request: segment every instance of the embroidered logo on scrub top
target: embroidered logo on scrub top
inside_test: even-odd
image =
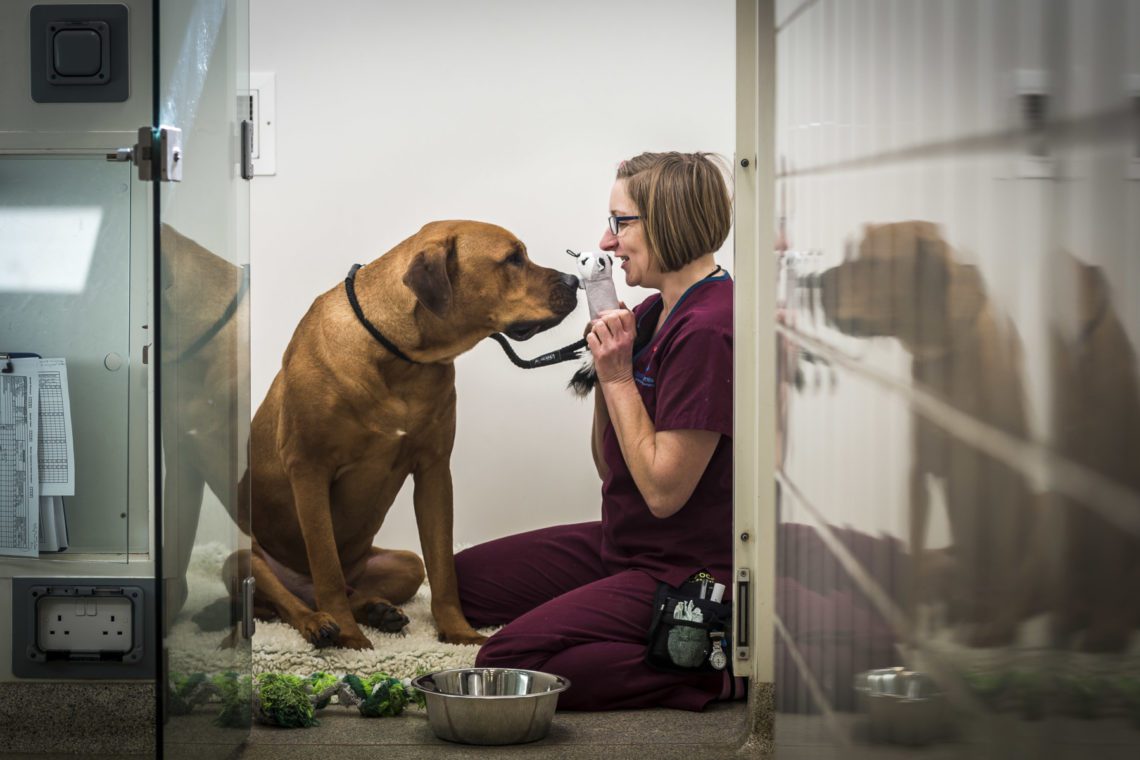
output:
[[[658,349],[658,346],[654,346],[650,352],[649,356],[645,364],[644,370],[639,370],[634,366],[634,378],[636,383],[644,387],[651,388],[655,387],[655,378],[649,374],[649,371],[652,360]]]

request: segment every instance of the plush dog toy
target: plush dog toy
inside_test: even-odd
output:
[[[619,302],[613,279],[613,258],[609,253],[587,251],[576,253],[568,249],[567,253],[577,259],[577,273],[580,288],[585,290],[591,320],[595,320],[600,312],[619,308]]]
[[[567,253],[577,259],[577,273],[580,288],[585,290],[588,307],[591,320],[595,320],[602,311],[617,309],[620,305],[613,279],[614,260],[609,253],[585,251],[578,253],[568,249]],[[569,386],[578,396],[586,396],[593,388],[597,379],[592,360],[588,358],[584,364],[576,371],[570,381]]]

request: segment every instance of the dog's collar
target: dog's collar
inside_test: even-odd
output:
[[[1102,299],[1097,312],[1090,321],[1083,326],[1076,345],[1082,345],[1089,341],[1092,335],[1106,319],[1109,309],[1109,300],[1106,293],[1106,297]]]
[[[496,333],[489,336],[500,344],[507,356],[516,366],[526,369],[541,367],[577,359],[581,351],[586,345],[585,339],[530,360],[521,359],[511,348],[503,334]],[[411,359],[381,333],[364,315],[355,294],[354,282],[357,271],[363,266],[355,263],[350,269],[345,281],[345,288],[348,299],[358,320],[374,338],[390,352],[409,363],[415,364],[422,363]]]
[[[348,299],[357,318],[373,338],[377,340],[383,347],[393,354],[406,362],[414,364],[419,363],[409,357],[379,331],[365,316],[360,306],[355,293],[354,281],[357,271],[363,266],[359,264],[353,264],[345,280],[345,288]]]
[[[952,336],[949,344],[930,353],[911,351],[914,360],[925,363],[930,363],[942,361],[952,354],[958,353],[964,349],[967,341],[974,342],[979,339],[979,331],[978,324],[987,302],[983,302],[969,319],[969,329]]]
[[[210,342],[223,328],[233,316],[249,288],[249,265],[242,265],[242,279],[238,291],[223,313],[213,325],[179,356],[174,361],[181,362],[193,356]]]

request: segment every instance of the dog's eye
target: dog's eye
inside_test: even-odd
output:
[[[521,252],[516,251],[509,256],[503,263],[513,266],[522,266],[525,260]]]

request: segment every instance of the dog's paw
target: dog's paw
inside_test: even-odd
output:
[[[191,619],[201,631],[212,632],[224,630],[233,624],[234,613],[232,600],[226,597],[216,600],[193,615]]]
[[[314,613],[298,627],[303,637],[318,649],[336,645],[340,632],[340,626],[335,622],[334,618],[326,613]]]
[[[235,627],[217,644],[217,649],[222,650],[228,650],[236,648],[241,641],[241,637],[239,629]]]
[[[487,637],[472,630],[470,632],[460,633],[450,633],[440,632],[438,635],[438,640],[444,643],[464,645],[481,645],[487,641]]]
[[[409,623],[409,619],[400,609],[382,601],[378,601],[366,610],[366,624],[387,633],[398,633]]]
[[[341,634],[337,642],[338,646],[348,649],[362,650],[373,649],[373,644],[369,639],[358,631],[357,632]]]

